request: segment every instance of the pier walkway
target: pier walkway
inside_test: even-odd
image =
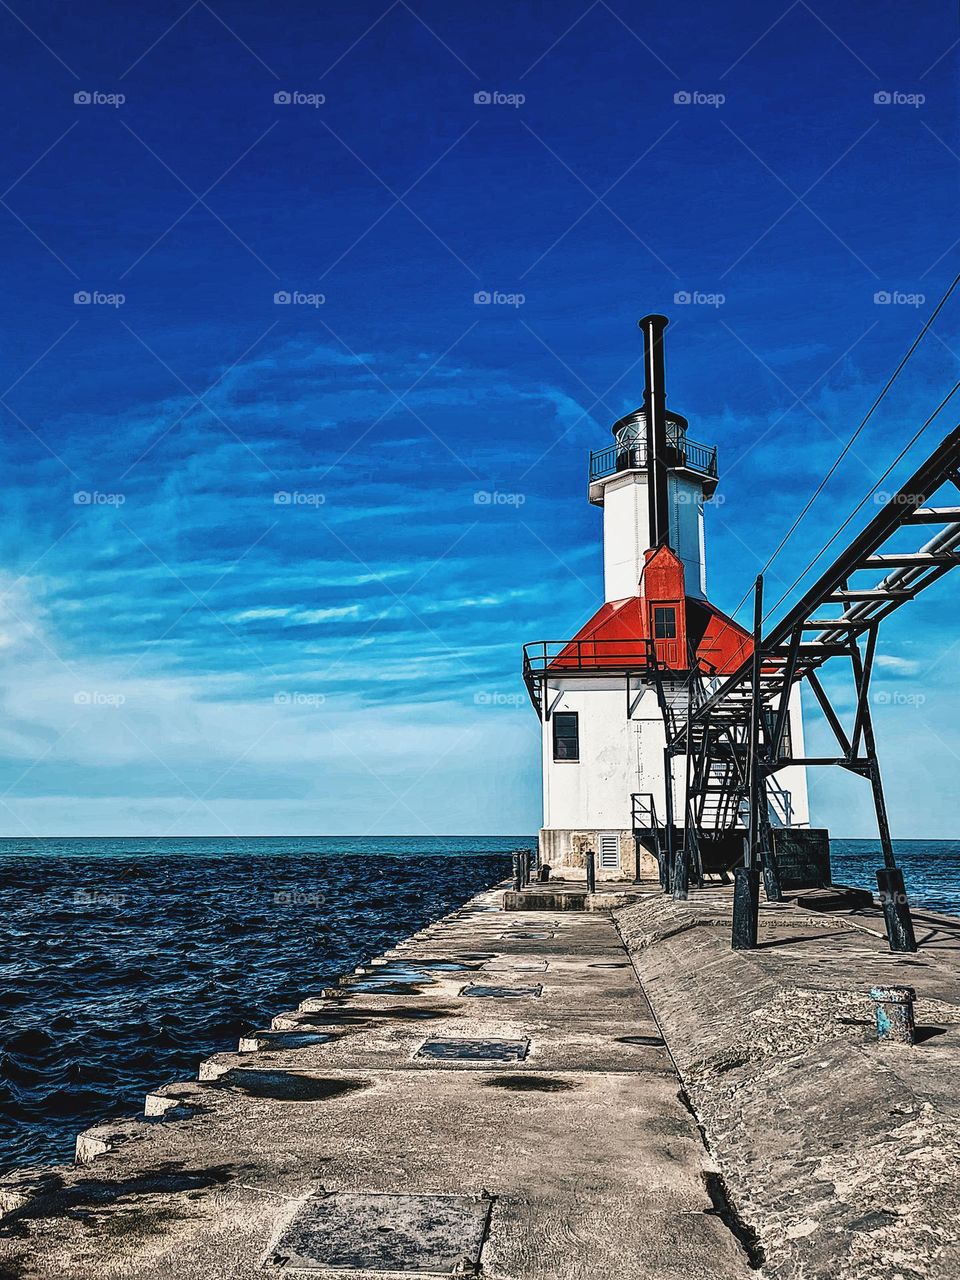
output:
[[[501,910],[502,891],[494,889],[426,929],[240,1043],[241,1052],[217,1054],[202,1065],[198,1081],[158,1087],[146,1100],[146,1116],[88,1130],[78,1141],[78,1167],[19,1174],[0,1185],[0,1276],[23,1279],[262,1280],[264,1276],[366,1277],[479,1274],[491,1280],[735,1280],[750,1275],[748,1257],[728,1219],[723,1190],[610,913]]]

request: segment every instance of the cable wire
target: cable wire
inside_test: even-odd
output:
[[[764,575],[828,483],[888,392],[895,382],[960,282],[960,272],[955,277],[864,417],[835,460],[810,498],[799,513],[760,571]],[[876,489],[875,485],[861,503],[806,568],[765,615],[764,620],[776,609],[822,555]],[[877,483],[881,483],[955,392],[955,386],[935,412]],[[731,616],[735,618],[752,592],[752,588],[748,588]]]

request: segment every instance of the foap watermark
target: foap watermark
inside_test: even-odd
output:
[[[676,91],[673,96],[674,105],[698,105],[718,108],[726,103],[726,95],[722,93],[707,93],[700,91]]]
[[[300,506],[317,508],[324,505],[326,501],[326,494],[318,492],[290,491],[276,491],[273,496],[273,504],[279,506],[289,506],[293,507]]]
[[[519,507],[525,504],[526,494],[495,491],[476,491],[473,496],[473,505],[484,506],[508,506]]]
[[[526,96],[522,93],[506,93],[499,91],[479,91],[474,93],[473,100],[475,105],[503,105],[518,108],[525,104]]]
[[[874,293],[873,298],[874,305],[891,306],[907,306],[918,308],[926,304],[926,297],[923,293],[915,292],[907,292],[899,290],[881,290]]]
[[[294,91],[278,91],[273,94],[273,102],[277,105],[307,106],[316,109],[326,103],[326,94],[313,92]]]
[[[724,505],[727,496],[721,492],[717,492],[709,498],[703,495],[686,490],[678,490],[673,496],[673,501],[679,506],[687,505],[696,506],[702,506],[707,500],[714,506]]]
[[[872,698],[873,702],[877,705],[907,706],[918,708],[924,705],[928,699],[924,693],[912,693],[901,690],[880,690],[874,691]]]
[[[926,499],[926,494],[900,492],[892,493],[888,491],[880,490],[873,495],[873,504],[879,506],[892,505],[913,508],[922,506]]]
[[[295,691],[281,691],[274,694],[273,703],[278,706],[286,706],[318,708],[324,705],[327,697],[321,693],[314,693]]]
[[[326,896],[323,892],[294,888],[275,891],[272,895],[273,905],[286,907],[299,906],[323,906],[326,901]]]
[[[699,291],[691,291],[681,290],[674,293],[674,305],[692,305],[707,306],[716,308],[725,304],[726,296],[722,293],[711,293]]]
[[[74,105],[110,106],[115,109],[125,104],[126,96],[122,93],[106,93],[99,91],[76,91],[73,96]]]
[[[325,294],[317,292],[307,292],[296,290],[291,291],[282,290],[274,292],[273,299],[275,305],[307,306],[316,308],[325,305],[326,299]]]
[[[116,309],[124,305],[126,301],[126,295],[119,292],[115,293],[111,292],[81,290],[75,292],[73,296],[73,305],[109,306]]]
[[[526,298],[523,293],[509,293],[495,290],[493,291],[481,290],[474,293],[473,298],[474,305],[491,305],[508,306],[517,308],[525,304]]]
[[[73,504],[80,506],[103,506],[120,507],[126,503],[126,495],[122,493],[109,493],[97,491],[76,491],[73,495]]]
[[[507,707],[516,707],[522,705],[525,700],[525,695],[513,692],[509,693],[497,691],[479,691],[474,694],[474,704],[478,706]]]
[[[78,906],[87,906],[119,908],[126,904],[127,894],[112,890],[94,890],[82,888],[74,891],[72,897],[73,903]]]
[[[92,690],[82,690],[74,693],[73,698],[74,704],[78,706],[107,707],[119,708],[125,704],[127,700],[126,695],[121,693]]]
[[[873,104],[880,105],[907,106],[915,109],[925,104],[926,96],[922,93],[910,93],[894,90],[886,90],[873,93]]]

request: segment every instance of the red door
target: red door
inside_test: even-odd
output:
[[[678,619],[679,601],[661,601],[650,605],[650,630],[653,638],[656,655],[659,663],[672,668],[678,668],[684,665],[681,659]]]

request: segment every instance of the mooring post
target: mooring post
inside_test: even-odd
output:
[[[596,892],[596,854],[588,851],[585,855],[586,885],[588,893],[592,894]]]
[[[522,881],[521,855],[519,850],[513,852],[512,857],[512,871],[514,886],[514,891],[520,892],[523,886]]]
[[[870,994],[875,1003],[877,1038],[880,1042],[911,1044],[915,1043],[914,1003],[915,997],[915,989],[907,986],[879,986],[871,989]]]

